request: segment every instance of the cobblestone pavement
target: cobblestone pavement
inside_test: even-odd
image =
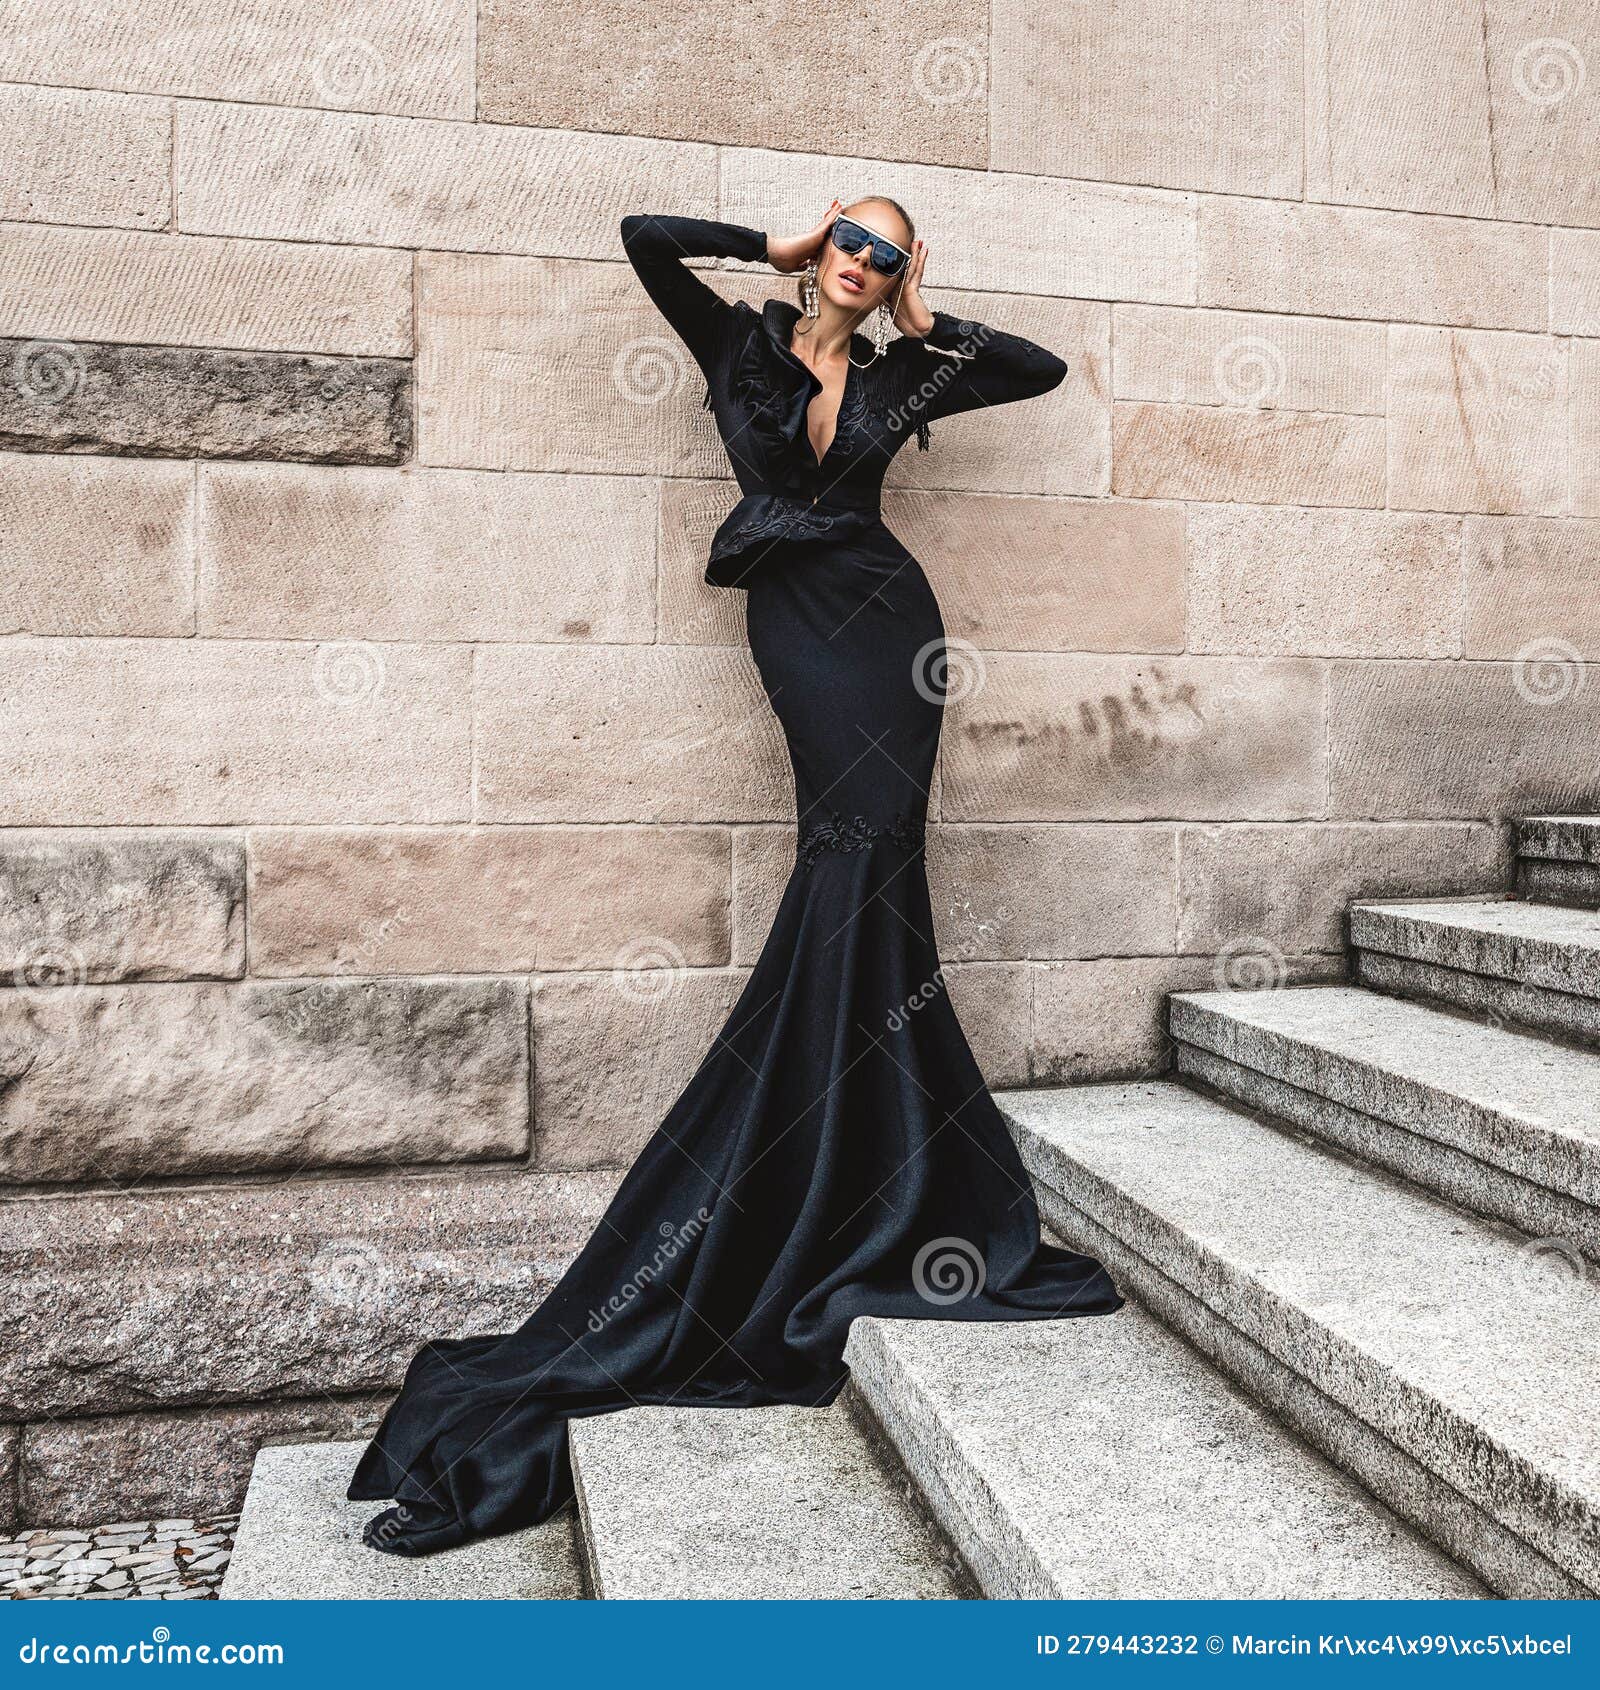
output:
[[[193,1520],[124,1521],[87,1529],[37,1529],[0,1541],[0,1599],[215,1599],[230,1555],[238,1516],[229,1515]]]

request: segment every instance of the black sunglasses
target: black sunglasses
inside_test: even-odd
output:
[[[833,245],[846,253],[853,255],[870,245],[870,262],[873,269],[884,276],[896,276],[904,269],[910,258],[910,254],[886,238],[847,218],[841,217],[834,222],[831,235]]]

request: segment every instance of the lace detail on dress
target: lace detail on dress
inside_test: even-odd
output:
[[[819,537],[833,526],[836,514],[805,505],[802,501],[770,497],[767,506],[757,508],[724,538],[729,547],[742,548],[754,542],[767,539],[803,541]]]
[[[925,824],[919,819],[899,814],[879,826],[859,815],[844,817],[831,813],[828,817],[809,823],[801,833],[797,845],[797,857],[800,864],[809,870],[823,852],[854,853],[871,849],[880,838],[886,838],[908,853],[919,853],[925,845]]]

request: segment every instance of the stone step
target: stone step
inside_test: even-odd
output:
[[[359,1441],[267,1447],[258,1453],[220,1597],[224,1599],[354,1600],[571,1599],[584,1595],[575,1530],[575,1512],[569,1508],[539,1528],[489,1539],[415,1560],[374,1552],[361,1542],[362,1524],[378,1510],[377,1504],[346,1502],[344,1492],[363,1446]]]
[[[1482,1597],[1483,1587],[1231,1385],[1194,1350],[1134,1303],[1107,1319],[1007,1324],[857,1320],[846,1350],[854,1384],[988,1597],[1026,1599]]]
[[[1169,1006],[1179,1072],[1197,1078],[1253,1108],[1272,1114],[1477,1211],[1600,1258],[1600,1055],[1353,986],[1332,986],[1261,992],[1175,994]]]
[[[1355,978],[1377,989],[1438,999],[1478,1015],[1523,1023],[1562,1037],[1600,1044],[1600,912],[1525,901],[1473,899],[1354,905],[1350,913],[1350,933],[1356,955]]]
[[[13,1293],[0,1301],[0,1422],[378,1391],[396,1386],[417,1344],[417,1333],[509,1330],[539,1302],[591,1234],[620,1177],[615,1174],[430,1169],[391,1175],[0,1199],[0,1279]]]
[[[593,1231],[619,1175],[450,1169],[376,1176],[0,1199],[0,1371],[0,1426],[20,1428],[21,1488],[28,1520],[92,1519],[136,1505],[150,1513],[231,1512],[241,1504],[255,1451],[263,1442],[352,1437],[398,1384],[422,1334],[510,1330],[537,1305]]]
[[[1120,1283],[1334,1461],[1499,1593],[1521,1597],[1573,1597],[1600,1592],[1600,1446],[1592,1411],[1596,1356],[1600,1354],[1600,1288],[1574,1253],[1532,1245],[1418,1190],[1172,1081],[1011,1093],[1001,1097],[1048,1222],[1072,1245],[1099,1254]]]
[[[1517,825],[1518,889],[1524,898],[1588,908],[1600,908],[1600,816],[1546,816],[1525,818]]]
[[[971,1592],[957,1557],[905,1498],[903,1478],[881,1458],[842,1400],[829,1408],[775,1407],[733,1409],[648,1407],[573,1422],[571,1445],[585,1553],[594,1595],[609,1599],[953,1599]]]

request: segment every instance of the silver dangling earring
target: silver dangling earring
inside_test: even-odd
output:
[[[889,342],[892,326],[892,317],[886,302],[879,306],[875,321],[873,336],[875,351],[875,359],[884,356]]]
[[[803,312],[806,317],[814,319],[819,316],[819,301],[817,281],[817,264],[813,261],[805,267],[802,290]]]

